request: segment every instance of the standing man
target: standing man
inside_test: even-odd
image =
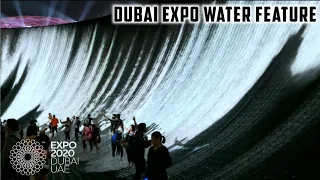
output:
[[[75,129],[75,134],[76,140],[77,142],[79,138],[79,134],[81,135],[83,134],[79,131],[80,125],[81,127],[81,122],[79,118],[80,117],[76,117],[73,122]]]
[[[140,123],[138,126],[138,130],[134,136],[133,149],[133,155],[134,153],[133,159],[134,165],[135,163],[136,173],[134,179],[135,180],[140,180],[142,176],[146,169],[146,163],[144,155],[145,155],[145,149],[151,146],[151,142],[146,135],[147,129],[146,124],[144,123]]]
[[[67,120],[63,122],[62,122],[60,118],[60,123],[64,124],[65,128],[64,130],[65,132],[65,139],[66,141],[70,141],[70,134],[72,123],[69,117],[67,117]]]
[[[54,133],[56,130],[56,133],[58,133],[57,128],[58,130],[58,125],[59,121],[54,114],[53,117],[51,121],[51,124],[52,128],[51,126],[52,132],[52,137],[54,137]]]
[[[91,114],[88,114],[87,118],[85,122],[87,124],[90,126],[92,123],[93,118],[91,118]]]

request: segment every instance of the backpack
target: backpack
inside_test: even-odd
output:
[[[83,124],[88,124],[89,123],[89,119],[87,117],[83,122]]]
[[[118,131],[117,131],[112,135],[111,142],[112,144],[116,144],[118,133]]]
[[[92,120],[92,118],[86,118],[84,122],[86,124],[90,125]]]
[[[120,142],[121,138],[121,136],[118,132],[118,130],[116,130],[111,139],[112,144],[116,144],[116,143]]]

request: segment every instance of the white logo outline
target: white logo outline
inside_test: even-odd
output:
[[[40,172],[46,162],[46,152],[41,144],[32,139],[21,139],[23,140],[19,141],[13,146],[9,156],[11,165],[16,171],[18,173],[22,175],[28,175],[26,176],[34,175]],[[26,159],[26,155],[29,155],[30,159]]]

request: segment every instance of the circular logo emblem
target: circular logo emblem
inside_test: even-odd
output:
[[[10,157],[9,155],[11,165],[12,165],[15,170],[22,175],[28,175],[26,176],[34,175],[40,172],[46,162],[46,152],[43,148],[41,144],[32,139],[23,139],[15,144],[10,152]]]

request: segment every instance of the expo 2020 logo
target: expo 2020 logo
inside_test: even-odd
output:
[[[12,166],[16,171],[22,175],[28,175],[26,176],[34,175],[40,172],[46,162],[46,152],[41,144],[32,139],[28,139],[24,140],[24,139],[15,144],[10,152],[10,162]]]

